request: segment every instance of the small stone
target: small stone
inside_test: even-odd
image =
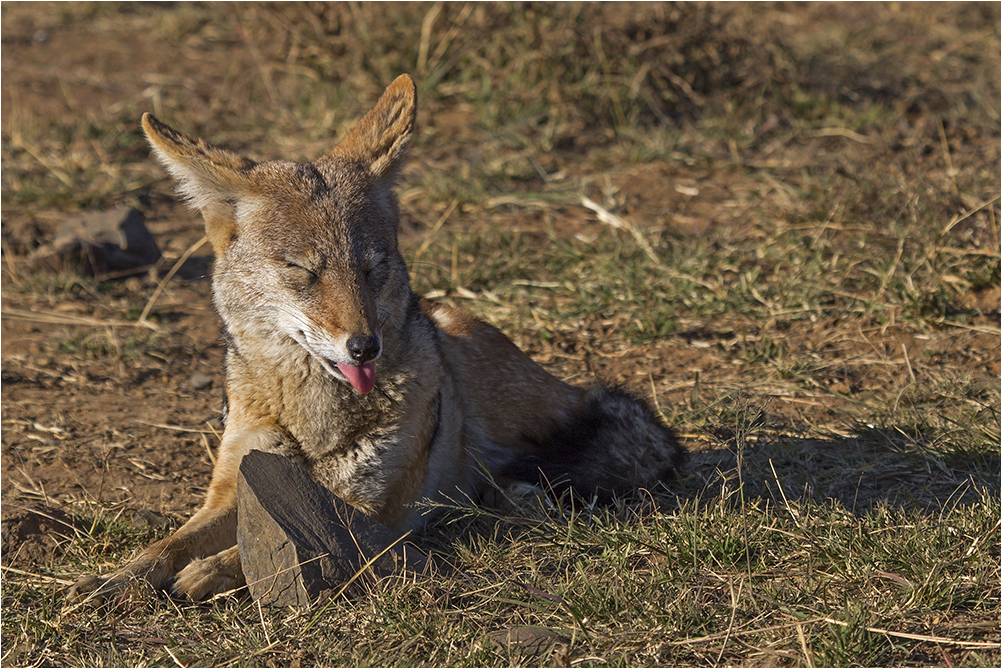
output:
[[[198,390],[202,390],[210,388],[213,384],[213,379],[205,374],[197,373],[193,373],[190,378],[188,384],[191,389]]]
[[[162,256],[154,237],[145,224],[143,216],[138,210],[124,206],[112,210],[82,213],[66,217],[53,241],[36,249],[31,255],[31,263],[37,264],[57,259],[74,263],[87,270],[97,273],[135,269],[155,264]]]
[[[133,509],[124,514],[131,524],[136,530],[159,529],[172,525],[171,519],[163,515],[147,509]]]

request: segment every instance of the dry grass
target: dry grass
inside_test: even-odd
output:
[[[5,55],[22,66],[3,72],[4,327],[42,317],[63,333],[36,353],[4,354],[4,450],[16,454],[39,421],[22,412],[17,382],[37,372],[54,395],[97,379],[129,389],[148,375],[167,380],[191,373],[176,360],[206,347],[198,332],[177,325],[196,308],[209,320],[205,288],[153,296],[158,277],[108,283],[68,272],[30,272],[21,261],[50,231],[59,211],[129,202],[150,210],[175,259],[202,234],[174,205],[169,185],[148,155],[136,122],[143,111],[257,157],[313,158],[401,71],[414,72],[421,90],[421,128],[401,184],[403,239],[418,290],[477,312],[564,379],[623,383],[648,395],[694,450],[692,466],[671,492],[607,509],[530,505],[495,516],[487,510],[452,510],[426,532],[425,545],[462,567],[464,578],[382,583],[369,599],[332,602],[305,612],[269,611],[237,596],[198,606],[143,596],[125,599],[101,614],[63,609],[62,582],[113,565],[166,530],[136,530],[120,504],[94,501],[93,490],[60,498],[77,523],[46,562],[3,572],[2,665],[744,665],[997,666],[1000,656],[999,10],[996,4],[679,5],[283,4],[143,6],[117,4],[3,5]],[[518,625],[548,627],[571,642],[542,657],[494,647],[487,633]],[[54,43],[86,45],[57,66],[38,57],[40,30]],[[43,480],[18,492],[22,500],[50,500]],[[85,452],[93,435],[70,432],[57,439]],[[141,472],[191,488],[206,481],[178,481],[152,463]],[[100,44],[131,44],[122,63]],[[140,315],[159,329],[134,327]]]

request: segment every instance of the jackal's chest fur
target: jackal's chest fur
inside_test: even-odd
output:
[[[231,419],[260,424],[274,431],[273,450],[302,462],[315,480],[357,507],[392,527],[410,512],[403,508],[422,496],[429,456],[440,433],[442,370],[430,329],[427,337],[403,337],[404,347],[389,345],[377,365],[379,381],[371,393],[361,394],[344,382],[331,376],[310,354],[292,340],[234,337],[227,358],[227,391]]]

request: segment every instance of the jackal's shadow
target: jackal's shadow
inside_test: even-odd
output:
[[[726,489],[737,490],[740,485],[746,500],[767,499],[776,504],[797,503],[834,503],[854,513],[863,513],[877,505],[929,509],[976,503],[985,493],[998,494],[1000,489],[1000,453],[986,444],[938,444],[903,428],[892,427],[866,428],[844,437],[827,439],[793,437],[780,434],[721,435],[715,444],[693,448],[686,473],[679,482],[677,493],[682,498],[716,496]]]

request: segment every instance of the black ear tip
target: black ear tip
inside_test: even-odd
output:
[[[142,117],[141,124],[147,135],[155,134],[164,134],[169,132],[171,129],[149,112],[145,112]]]

